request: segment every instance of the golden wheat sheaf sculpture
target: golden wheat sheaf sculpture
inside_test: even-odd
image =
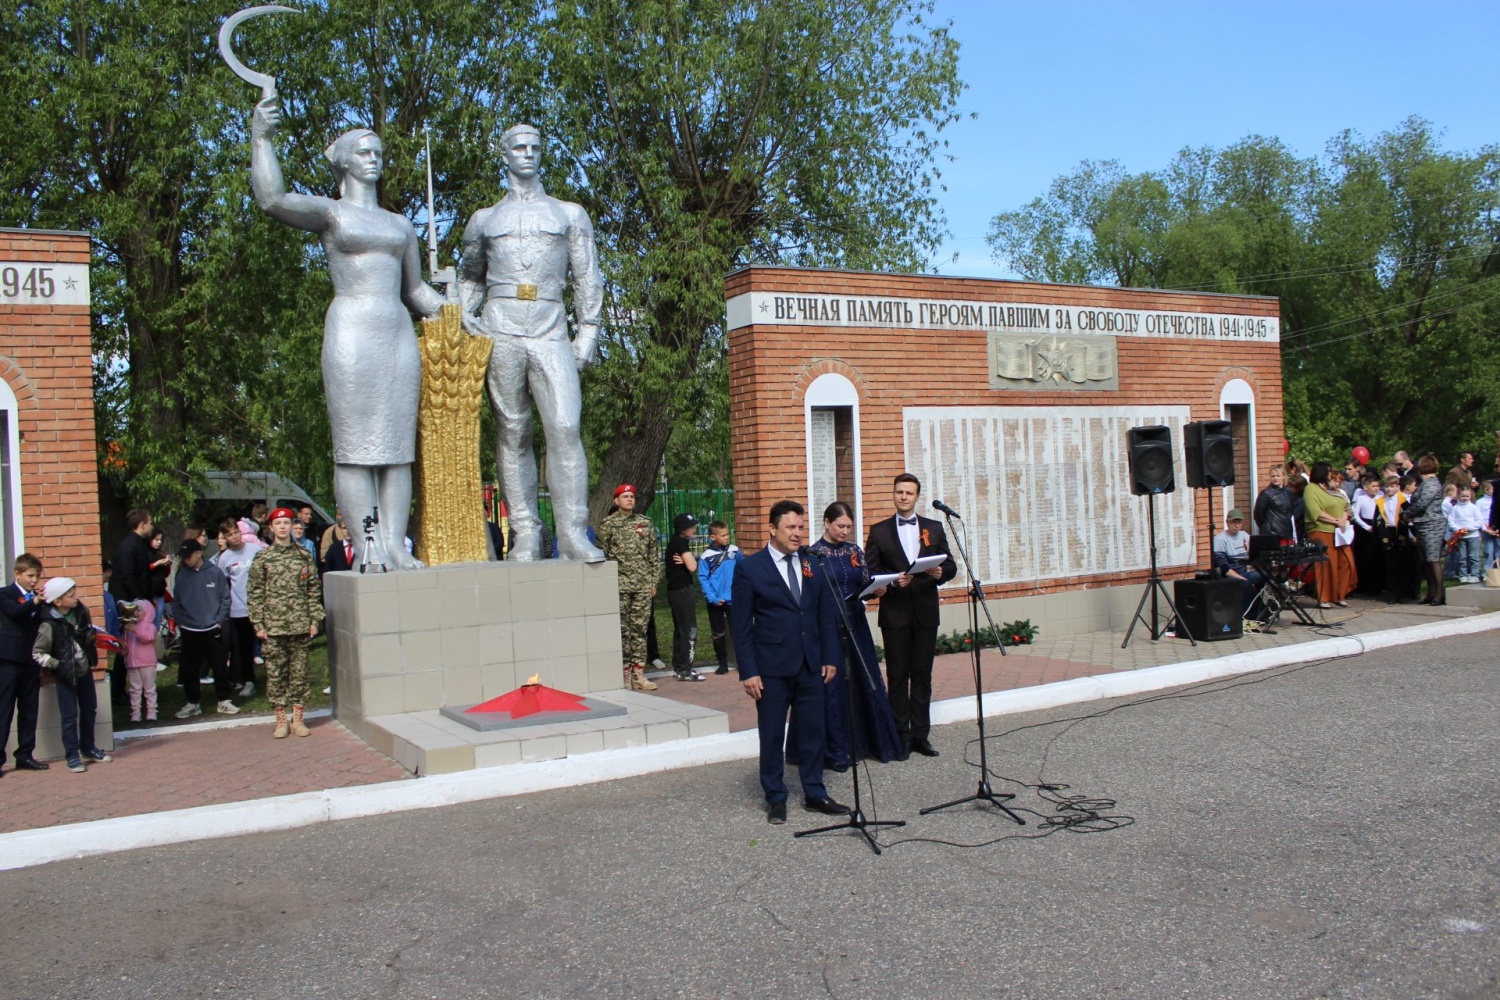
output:
[[[417,468],[417,513],[416,556],[430,566],[488,559],[488,550],[480,467],[480,409],[484,401],[486,371],[494,342],[486,337],[469,335],[462,327],[460,306],[445,303],[437,317],[421,321],[422,386],[420,399]]]

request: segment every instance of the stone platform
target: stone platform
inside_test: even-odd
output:
[[[347,729],[415,774],[433,774],[659,742],[729,731],[724,713],[621,690],[622,668],[616,564],[548,560],[529,563],[468,563],[393,574],[328,573],[324,585],[330,642],[329,661],[334,715]],[[511,692],[534,676],[549,687],[626,707],[623,715],[483,733],[443,717],[440,709],[471,706]]]
[[[1474,608],[1484,611],[1500,611],[1500,588],[1489,588],[1482,584],[1464,584],[1448,588],[1445,593],[1445,599],[1449,605],[1468,608]]]
[[[445,717],[439,709],[369,719],[370,744],[417,776],[448,773],[476,768],[568,757],[615,748],[643,746],[729,732],[729,719],[725,712],[633,691],[619,690],[592,694],[591,700],[621,707],[623,712],[609,717],[481,731]]]

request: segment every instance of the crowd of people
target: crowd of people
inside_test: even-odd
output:
[[[1500,488],[1500,455],[1489,478],[1480,478],[1472,452],[1463,452],[1445,475],[1438,457],[1427,453],[1414,462],[1401,450],[1380,468],[1351,461],[1340,467],[1323,461],[1307,465],[1295,460],[1267,469],[1269,485],[1257,496],[1252,513],[1255,534],[1322,545],[1327,561],[1316,564],[1309,582],[1322,610],[1347,606],[1348,598],[1357,593],[1395,603],[1445,604],[1445,582],[1478,583],[1500,555],[1500,511],[1494,504],[1495,489]],[[1217,571],[1246,581],[1247,618],[1258,612],[1250,603],[1261,579],[1250,563],[1243,511],[1232,509],[1226,513],[1226,529],[1213,543]]]
[[[158,718],[158,679],[163,651],[174,645],[179,655],[178,678],[188,700],[175,715],[181,720],[201,715],[202,683],[212,682],[219,715],[239,714],[235,700],[253,697],[257,687],[256,666],[263,666],[265,691],[275,711],[274,738],[311,735],[303,716],[308,697],[307,650],[324,617],[320,579],[325,570],[348,568],[351,548],[341,521],[324,531],[322,549],[307,536],[313,508],[271,510],[258,503],[246,519],[226,519],[215,527],[215,547],[210,557],[207,527],[190,524],[174,559],[162,549],[162,534],[146,509],[127,513],[127,534],[104,565],[104,625],[96,627],[89,609],[78,598],[75,581],[64,576],[42,580],[42,561],[26,552],[13,563],[14,582],[0,590],[0,748],[4,748],[13,720],[17,730],[14,769],[46,770],[50,765],[35,758],[40,688],[44,670],[55,684],[67,768],[75,773],[112,758],[93,742],[98,706],[92,679],[109,668],[111,698],[135,723]]]

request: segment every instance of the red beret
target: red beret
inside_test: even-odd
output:
[[[268,520],[273,521],[279,518],[295,519],[295,514],[291,509],[283,507],[278,507],[270,513]]]
[[[613,494],[613,498],[619,498],[622,494],[627,493],[635,494],[636,492],[634,485],[629,484],[620,484],[615,490]]]

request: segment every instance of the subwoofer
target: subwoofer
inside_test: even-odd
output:
[[[1191,488],[1205,488],[1231,485],[1235,482],[1233,441],[1230,422],[1226,420],[1208,420],[1185,424],[1183,429],[1187,484]]]
[[[1162,494],[1176,491],[1170,428],[1164,424],[1131,428],[1127,432],[1130,492],[1135,495]]]
[[[1182,625],[1187,628],[1194,639],[1200,641],[1215,641],[1241,638],[1243,623],[1243,593],[1241,581],[1231,578],[1177,580],[1174,585],[1174,600]]]

